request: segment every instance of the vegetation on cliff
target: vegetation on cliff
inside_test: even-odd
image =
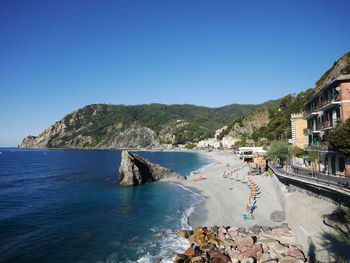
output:
[[[218,108],[211,108],[192,105],[168,105],[160,104],[138,105],[129,106],[123,105],[92,104],[66,115],[62,120],[57,122],[37,137],[31,136],[24,139],[20,147],[57,148],[114,148],[156,146],[161,143],[178,144],[193,142],[213,136],[215,130],[225,125],[228,121],[235,117],[249,114],[260,107],[272,104],[268,102],[260,105],[246,105],[234,104]]]
[[[345,54],[339,59],[333,63],[332,67],[327,70],[316,83],[316,88],[314,88],[318,91],[319,90],[325,85],[330,82],[341,74],[350,74],[350,52],[349,52]]]
[[[279,100],[275,104],[265,108],[266,109],[260,109],[249,115],[235,118],[219,136],[219,138],[229,135],[237,136],[246,139],[252,139],[256,141],[262,138],[265,138],[269,140],[285,139],[291,137],[291,128],[290,117],[292,113],[298,113],[302,110],[303,106],[311,97],[314,93],[314,89],[309,89],[306,91],[301,92],[298,94],[289,94]],[[246,128],[252,121],[254,125],[250,132]],[[267,112],[267,116],[261,114],[262,110]],[[237,131],[233,133],[235,127],[240,127]],[[261,118],[266,118],[266,121],[261,121]],[[260,121],[263,125],[256,125]]]
[[[309,89],[298,94],[290,94],[278,100],[274,100],[258,105],[246,105],[234,104],[216,108],[211,108],[192,105],[168,105],[160,104],[138,105],[120,105],[92,104],[66,115],[62,120],[55,123],[38,136],[27,136],[19,147],[40,148],[120,148],[156,146],[160,144],[170,144],[174,145],[192,143],[214,136],[215,130],[227,126],[216,139],[220,139],[228,135],[241,139],[242,145],[249,141],[270,141],[291,138],[291,126],[290,117],[292,113],[299,113],[303,111],[303,106],[313,97],[316,92],[341,74],[350,74],[350,51],[333,64],[331,68],[318,80],[314,89]],[[331,134],[329,143],[335,148],[345,153],[349,147],[347,140],[337,140],[342,136],[346,136],[346,123],[336,128]],[[333,135],[339,132],[339,135]]]
[[[332,67],[326,71],[316,83],[315,88],[311,88],[298,94],[289,94],[279,100],[273,105],[269,105],[263,110],[268,112],[268,116],[259,114],[262,110],[260,109],[246,116],[240,116],[235,118],[219,136],[220,139],[227,135],[240,138],[244,141],[248,139],[252,139],[257,143],[261,138],[265,138],[270,141],[291,138],[291,126],[290,117],[292,113],[298,113],[303,112],[303,106],[322,88],[340,75],[343,74],[350,74],[350,51],[334,62]],[[331,133],[334,134],[338,133],[338,128],[339,130],[339,137],[332,139],[333,143],[330,142],[333,147],[339,149],[343,149],[343,152],[346,153],[346,149],[350,144],[346,144],[347,140],[340,141],[340,136],[346,136],[345,127],[345,123],[342,127],[341,125]]]

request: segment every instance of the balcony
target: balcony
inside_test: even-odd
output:
[[[312,111],[306,111],[306,116],[303,117],[303,119],[308,120],[310,120],[316,117],[317,117],[318,113],[319,115],[318,111],[310,112]]]
[[[317,130],[327,130],[332,128],[335,127],[339,120],[340,119],[335,119],[333,120],[327,120],[322,123],[318,123],[317,126]]]
[[[339,105],[340,105],[340,103],[342,102],[338,101],[339,100],[335,98],[331,100],[327,100],[323,102],[320,106],[319,111],[327,111],[332,109]]]
[[[314,142],[311,144],[309,144],[307,148],[306,149],[306,150],[311,151],[317,150],[320,151],[326,151],[330,150],[330,148],[327,144],[319,142]]]

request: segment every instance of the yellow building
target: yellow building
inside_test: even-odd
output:
[[[303,115],[301,113],[299,114],[291,114],[291,120],[292,144],[294,146],[301,147],[299,148],[305,149],[308,145],[308,136],[305,136],[304,133],[304,129],[308,128],[307,127],[307,121],[303,119]]]

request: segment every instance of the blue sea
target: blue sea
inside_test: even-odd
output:
[[[188,218],[196,205],[203,200],[202,196],[177,184],[160,182],[128,188],[118,186],[118,171],[121,151],[40,150],[30,150],[0,147],[0,262],[31,263],[82,262],[87,263],[106,262],[152,262],[160,258],[170,262],[172,252],[184,250],[187,244],[177,236],[177,231],[189,227]],[[196,153],[163,152],[140,152],[138,154],[187,176],[210,162],[204,156]],[[164,230],[164,236],[155,238],[154,234]]]

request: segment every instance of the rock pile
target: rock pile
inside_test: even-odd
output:
[[[233,227],[198,227],[193,232],[182,230],[178,233],[180,237],[187,238],[191,245],[185,250],[183,254],[176,254],[174,263],[204,263],[208,262],[215,263],[301,263],[306,261],[302,248],[296,242],[295,236],[291,230],[287,227],[267,228],[255,227],[251,230],[241,229]]]

